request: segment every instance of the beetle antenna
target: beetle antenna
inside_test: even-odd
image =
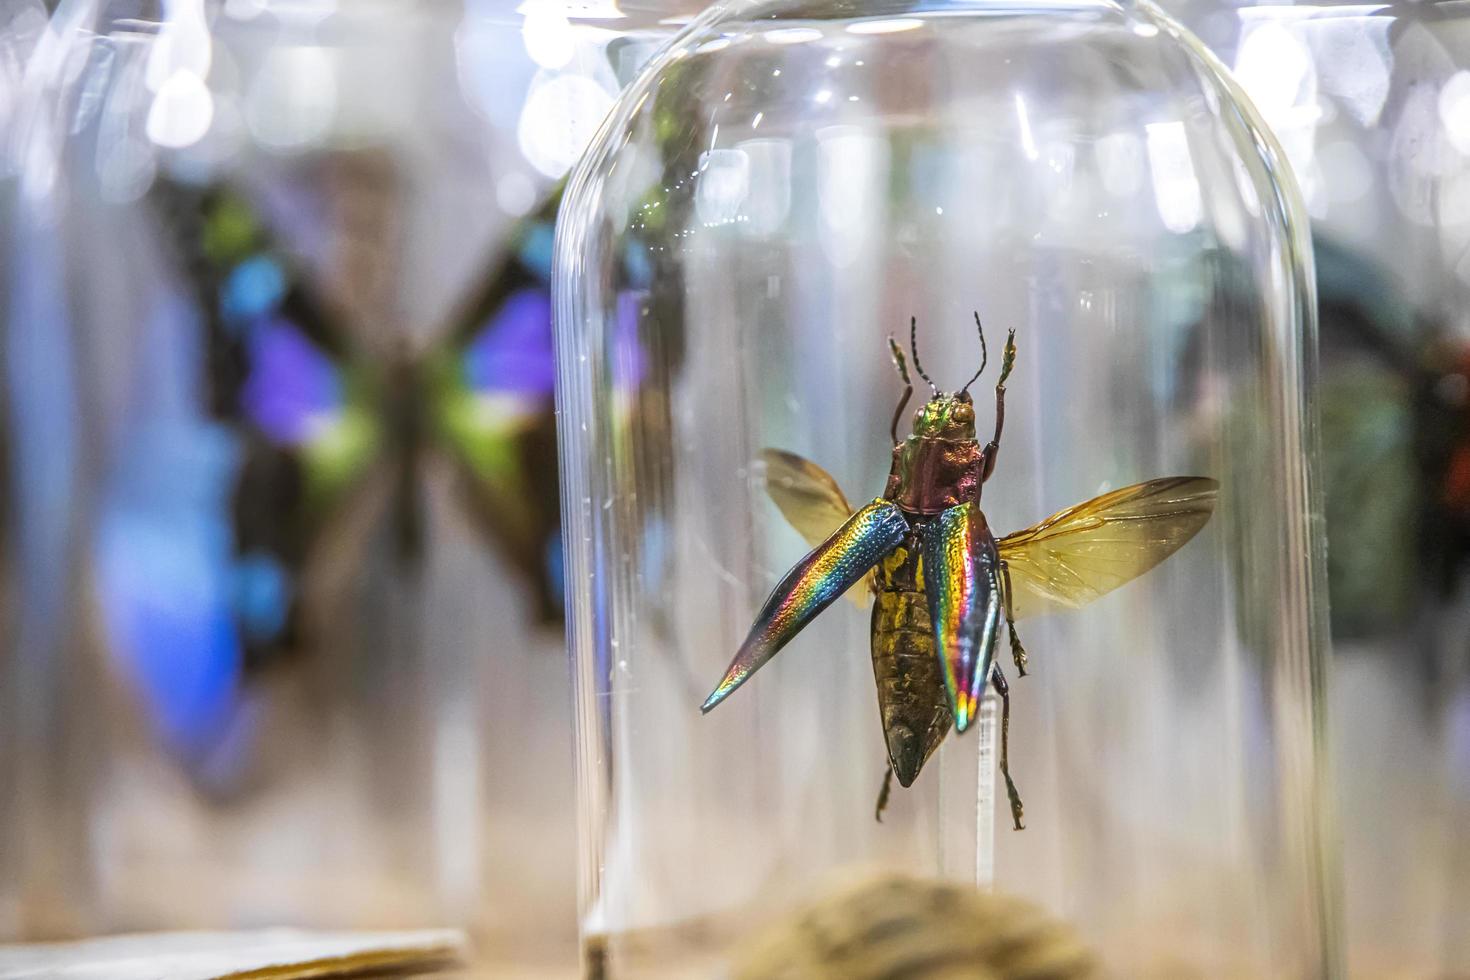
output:
[[[938,388],[922,367],[917,353],[916,336],[916,317],[911,317],[911,325],[910,346],[915,370],[919,375],[929,386],[934,395],[938,395]]]
[[[976,310],[974,317],[977,327],[982,348],[982,362],[979,368],[975,374],[965,385],[960,391],[960,393],[966,392],[970,386],[979,378],[985,369],[988,361],[988,351],[983,331],[983,326]]]

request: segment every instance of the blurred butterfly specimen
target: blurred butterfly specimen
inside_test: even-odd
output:
[[[979,445],[970,388],[987,366],[983,331],[981,369],[956,393],[941,392],[920,366],[912,321],[910,347],[916,371],[931,388],[932,397],[915,412],[912,434],[900,442],[897,427],[913,390],[902,350],[890,339],[891,354],[905,387],[892,420],[893,462],[884,494],[854,512],[833,478],[815,464],[787,452],[765,450],[768,493],[789,521],[814,547],[775,587],[723,678],[701,708],[706,712],[718,705],[840,596],[859,583],[866,583],[854,598],[876,597],[871,622],[871,654],[889,762],[876,809],[880,820],[893,776],[908,788],[953,725],[961,734],[974,722],[987,684],[993,684],[1002,701],[1001,764],[1016,830],[1022,829],[1023,806],[1008,767],[1009,694],[1006,679],[994,655],[1002,614],[1007,621],[1011,656],[1023,676],[1027,660],[1014,623],[1025,615],[1083,606],[1152,569],[1191,539],[1213,514],[1218,483],[1204,477],[1170,477],[1128,486],[1061,511],[1031,527],[996,539],[980,509],[981,488],[994,472],[1003,429],[1005,385],[1017,355],[1011,331],[995,390],[995,432],[986,446]]]
[[[117,480],[120,489],[100,530],[100,591],[108,630],[139,673],[165,740],[185,751],[209,751],[226,722],[241,679],[307,645],[301,614],[304,578],[313,551],[371,472],[388,475],[391,533],[397,559],[412,566],[423,550],[421,458],[430,451],[454,460],[468,510],[485,537],[527,582],[534,617],[544,624],[560,623],[562,582],[549,282],[553,226],[559,191],[512,229],[506,251],[476,282],[482,283],[425,353],[367,351],[346,322],[342,306],[323,299],[245,192],[223,184],[197,186],[161,179],[152,193],[163,228],[175,245],[202,318],[203,390],[214,426],[164,427],[139,440],[139,458],[185,460],[193,477],[168,476],[139,463]],[[169,443],[150,455],[148,437]]]

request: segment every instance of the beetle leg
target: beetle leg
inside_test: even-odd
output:
[[[1019,676],[1027,676],[1026,668],[1028,660],[1027,654],[1016,632],[1014,624],[1015,619],[1012,602],[1012,586],[1008,563],[1001,559],[1000,564],[1004,589],[1004,610],[1007,622],[1009,643],[1014,662],[1017,668]]]
[[[882,785],[877,800],[875,808],[875,821],[882,824],[882,815],[888,804],[890,796],[893,776],[893,770],[891,764],[886,764]]]
[[[1015,830],[1023,830],[1023,805],[1018,791],[1009,771],[1008,758],[1008,733],[1010,708],[1008,684],[998,663],[993,663],[991,671],[991,681],[1002,700],[1001,745],[1000,768],[1004,778],[1014,823]]]
[[[896,407],[891,421],[890,432],[892,441],[896,446],[899,442],[898,431],[898,426],[913,390],[911,385],[905,387],[904,391]]]
[[[1005,409],[1004,400],[1006,382],[1013,367],[1016,354],[1016,348],[1014,342],[1014,328],[1009,332],[1004,353],[1001,373],[996,385],[996,422],[992,439],[983,450],[983,467],[981,475],[981,482],[988,480],[994,470],[1004,424]]]
[[[892,358],[896,368],[905,386],[893,416],[890,429],[891,437],[894,444],[898,443],[899,439],[897,434],[898,426],[905,408],[912,396],[913,388],[907,368],[907,364],[901,349],[891,335],[888,339]]]
[[[1028,658],[1025,650],[1016,632],[1013,621],[1008,619],[1007,623],[1009,643],[1014,662],[1017,667],[1019,676],[1027,676],[1026,666]]]

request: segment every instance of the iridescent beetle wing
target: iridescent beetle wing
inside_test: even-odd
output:
[[[1116,490],[1059,512],[1029,528],[1007,535],[998,542],[998,554],[1006,566],[1013,592],[1010,598],[1010,617],[1016,619],[1060,609],[1079,608],[1147,572],[1187,543],[1209,520],[1216,502],[1218,482],[1204,477],[1172,477],[1148,481]]]
[[[997,546],[978,505],[972,502],[948,508],[925,527],[923,534],[923,575],[936,651],[940,659],[944,684],[957,731],[964,732],[975,719],[991,665],[1001,613],[1001,594]]]
[[[768,494],[791,526],[801,535],[810,547],[816,547],[853,514],[852,508],[834,478],[818,465],[797,454],[778,449],[766,448],[759,454],[765,468],[765,485]],[[865,606],[870,594],[876,590],[876,583],[870,575],[867,589],[852,587],[845,595],[859,607]]]
[[[707,713],[737,688],[852,585],[860,581],[903,541],[909,525],[897,505],[879,498],[860,509],[832,535],[793,567],[770,595],[719,685],[701,707]]]

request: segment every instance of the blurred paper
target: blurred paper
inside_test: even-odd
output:
[[[283,929],[249,932],[199,932],[126,935],[63,943],[0,946],[0,980],[27,980],[44,977],[53,980],[213,980],[248,977],[252,980],[286,980],[343,976],[371,971],[374,976],[417,973],[458,964],[465,948],[464,934],[454,930],[322,933]]]

